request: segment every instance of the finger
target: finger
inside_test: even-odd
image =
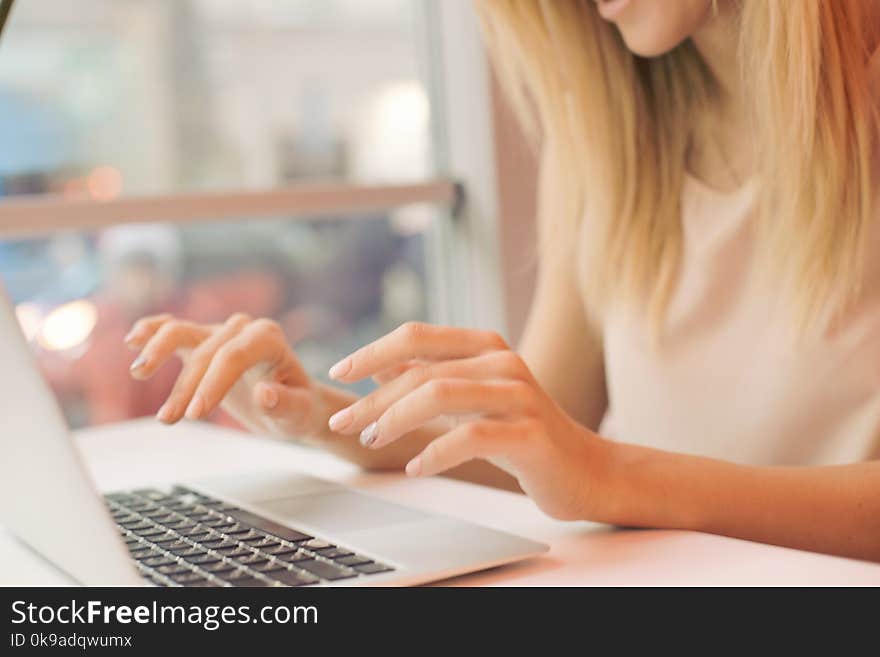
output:
[[[138,357],[131,363],[130,370],[133,377],[139,379],[145,379],[151,376],[171,357],[181,349],[193,349],[208,337],[211,332],[209,328],[195,323],[175,320],[169,320],[160,326],[146,343]]]
[[[330,417],[328,424],[330,429],[345,434],[353,434],[361,431],[369,424],[375,421],[393,404],[422,385],[433,379],[469,379],[474,380],[507,379],[530,380],[528,369],[518,355],[508,350],[494,352],[473,358],[421,364],[411,366],[403,373],[386,384]]]
[[[422,323],[410,322],[356,351],[333,366],[329,372],[330,378],[345,382],[353,382],[375,374],[390,367],[402,364],[414,359],[435,360],[444,360],[470,357],[490,351],[506,349],[507,345],[498,334],[490,331],[435,326]]]
[[[168,399],[157,414],[158,419],[167,423],[173,423],[182,418],[198,385],[208,368],[211,360],[218,349],[241,331],[251,321],[247,315],[237,314],[230,317],[221,327],[217,329],[194,350],[177,379],[170,394]]]
[[[222,400],[235,383],[251,368],[262,363],[270,370],[281,369],[285,374],[292,369],[300,369],[299,364],[289,355],[289,349],[281,329],[277,324],[268,320],[257,320],[245,328],[237,335],[221,346],[216,352],[195,391],[186,413],[187,419],[197,419],[210,413]]]
[[[123,340],[131,349],[141,349],[157,330],[166,322],[173,319],[172,314],[164,313],[143,318],[137,321],[123,339]]]
[[[374,381],[380,385],[386,384],[403,374],[414,367],[424,364],[426,361],[417,360],[413,360],[408,362],[390,367],[377,373],[372,377]]]
[[[536,409],[532,386],[520,381],[475,381],[464,379],[433,379],[404,396],[383,413],[377,421],[367,426],[361,433],[361,443],[369,447],[380,448],[433,419],[442,416],[455,416],[479,414],[486,416],[531,416]]]
[[[311,411],[313,402],[311,389],[299,386],[293,387],[275,382],[261,382],[254,387],[253,396],[254,405],[273,420],[272,424],[284,434],[288,436],[302,431],[306,420]]]
[[[522,422],[511,422],[495,420],[483,420],[461,425],[431,442],[426,448],[406,465],[406,473],[411,476],[428,476],[440,473],[477,458],[486,459],[497,457],[509,458],[522,450],[527,432],[527,424]]]

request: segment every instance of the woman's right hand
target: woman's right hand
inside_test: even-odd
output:
[[[321,432],[326,421],[320,393],[307,375],[287,342],[280,326],[270,319],[254,319],[242,314],[235,314],[221,325],[206,325],[177,319],[170,315],[158,315],[139,320],[125,338],[126,345],[141,352],[131,365],[132,377],[145,380],[175,355],[183,360],[183,367],[168,398],[157,414],[159,421],[171,424],[183,418],[194,419],[204,417],[219,405],[251,429],[286,436],[312,436]]]

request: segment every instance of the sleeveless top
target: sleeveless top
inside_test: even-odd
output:
[[[730,194],[719,192],[688,176],[682,191],[684,249],[679,279],[671,300],[659,343],[653,343],[649,324],[637,309],[614,307],[601,317],[609,407],[599,433],[620,441],[756,465],[804,465],[837,464],[880,458],[880,257],[880,240],[875,229],[866,260],[861,297],[836,329],[812,341],[797,340],[790,319],[777,304],[777,293],[771,285],[752,280],[753,218],[757,187],[753,182]]]

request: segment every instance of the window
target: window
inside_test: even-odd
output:
[[[424,180],[431,172],[428,95],[420,73],[416,3],[409,0],[84,0],[28,0],[14,6],[3,40],[0,64],[0,98],[4,189],[8,194],[54,192],[75,196],[84,193],[103,200],[123,194],[166,193],[196,189],[269,188],[296,180],[329,179],[376,183]]]
[[[196,320],[215,322],[239,310],[280,320],[308,370],[320,376],[337,357],[409,319],[489,324],[498,313],[492,232],[494,182],[485,161],[487,132],[474,139],[474,120],[455,117],[454,103],[485,91],[479,74],[457,75],[475,64],[462,58],[460,20],[469,21],[471,48],[479,42],[465,4],[407,0],[28,0],[13,7],[0,50],[0,276],[28,339],[72,426],[83,426],[154,413],[176,373],[172,366],[147,384],[129,382],[122,337],[134,318],[165,310]],[[452,218],[457,195],[452,176],[466,184],[470,201],[467,217]],[[457,49],[443,47],[443,33],[457,29]]]

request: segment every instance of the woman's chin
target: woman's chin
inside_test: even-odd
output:
[[[680,36],[666,37],[654,33],[650,34],[640,34],[638,30],[630,30],[620,29],[621,35],[627,47],[632,53],[640,57],[649,58],[659,57],[669,52],[677,47],[684,39]]]

